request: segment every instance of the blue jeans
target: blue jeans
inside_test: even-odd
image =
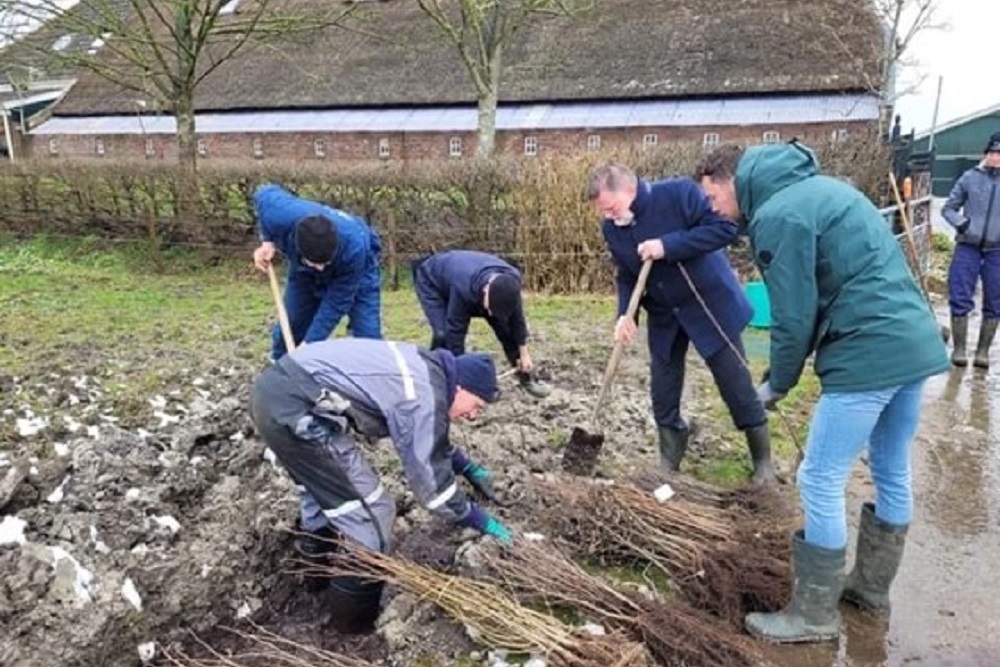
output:
[[[889,524],[906,525],[912,521],[912,497],[910,451],[919,421],[923,379],[909,384],[876,391],[822,394],[813,413],[804,460],[798,471],[799,492],[805,516],[805,539],[808,543],[831,549],[844,548],[848,542],[845,506],[845,487],[854,465],[863,448],[868,444],[870,471],[876,490],[876,516]]]

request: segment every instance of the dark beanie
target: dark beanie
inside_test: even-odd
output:
[[[1000,131],[992,134],[984,151],[984,153],[991,152],[1000,152]]]
[[[296,231],[297,237],[297,249],[301,256],[308,261],[318,264],[327,264],[332,260],[337,248],[337,232],[332,222],[324,216],[311,216],[303,219],[298,223]]]
[[[456,358],[456,364],[457,384],[462,388],[491,403],[498,398],[496,371],[492,357],[486,354],[476,353],[467,353]]]
[[[500,320],[508,320],[521,306],[521,284],[518,278],[509,274],[499,274],[490,282],[488,298],[490,314]]]

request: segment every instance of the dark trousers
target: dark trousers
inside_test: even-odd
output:
[[[735,426],[741,430],[757,427],[766,422],[766,415],[757,395],[750,372],[741,359],[745,357],[741,339],[733,340],[736,352],[727,345],[706,361]],[[651,362],[650,388],[655,422],[659,428],[669,428],[675,430],[684,430],[688,426],[681,414],[681,401],[684,383],[686,354],[689,346],[689,338],[682,328],[677,331],[668,359],[653,355]]]
[[[974,245],[959,243],[955,249],[949,270],[949,303],[951,315],[958,317],[967,316],[974,308],[974,297],[977,282],[982,279],[983,301],[982,311],[984,318],[1000,318],[1000,249],[983,250]]]

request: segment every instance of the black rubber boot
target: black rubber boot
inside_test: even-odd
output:
[[[889,589],[896,575],[903,556],[908,526],[887,523],[875,516],[875,506],[869,502],[862,507],[857,548],[854,568],[847,577],[842,598],[872,615],[883,617],[890,614]]]
[[[771,445],[769,427],[767,423],[744,431],[753,466],[753,473],[751,481],[754,486],[774,486],[777,481],[771,457]]]
[[[663,468],[673,472],[679,471],[681,462],[685,455],[690,434],[690,429],[678,430],[662,427],[658,429],[659,442],[660,463]]]
[[[801,529],[793,535],[794,578],[792,598],[784,610],[773,613],[751,613],[745,617],[745,628],[754,636],[776,643],[800,643],[828,641],[838,639],[840,628],[840,618],[838,603],[843,589],[846,549],[829,549],[806,543]]]
[[[960,367],[964,367],[968,365],[967,345],[968,323],[968,317],[964,316],[960,317],[952,316],[951,323],[953,346],[951,357],[951,363],[955,366]]]
[[[340,632],[347,634],[364,634],[374,630],[374,625],[379,616],[381,599],[384,583],[350,576],[331,577],[327,591],[328,599],[331,611],[331,625]]]
[[[312,562],[320,563],[325,561],[327,557],[338,550],[338,533],[333,527],[328,525],[316,531],[304,531],[298,521],[295,529],[301,533],[296,535],[293,544],[295,551],[303,558]]]
[[[985,318],[981,324],[978,343],[973,363],[976,368],[989,369],[989,351],[996,333],[998,320],[997,318]]]

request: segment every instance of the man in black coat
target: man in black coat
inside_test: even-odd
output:
[[[520,384],[532,396],[542,398],[550,394],[550,388],[534,376],[534,364],[527,346],[528,332],[523,307],[520,272],[502,259],[486,253],[466,250],[452,250],[435,254],[417,261],[413,269],[415,290],[424,313],[432,329],[432,349],[445,348],[457,356],[465,354],[465,341],[472,317],[485,318],[501,344],[508,362],[516,369]]]

